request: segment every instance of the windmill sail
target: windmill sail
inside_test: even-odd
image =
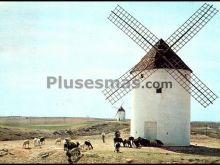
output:
[[[184,73],[178,70],[174,69],[169,69],[165,68],[165,69],[180,85],[197,101],[205,108],[209,105],[214,103],[212,102],[218,98],[218,96],[209,89],[194,73],[191,73],[191,75],[187,77],[188,76],[184,76]],[[170,66],[169,65],[168,63],[164,63],[164,67]],[[176,62],[171,62],[176,64],[175,67],[178,65],[178,61],[174,61]]]
[[[212,104],[214,100],[218,98],[216,94],[215,94],[198,78],[187,65],[183,62],[179,56],[175,54],[175,56],[170,56],[170,54],[174,51],[170,50],[171,51],[166,54],[163,54],[162,57],[160,64],[160,67],[165,69],[184,89],[197,101],[204,107],[206,108],[208,105]],[[185,72],[186,70],[190,71],[190,75],[189,76],[187,72]],[[167,46],[166,43],[162,44],[166,46]]]
[[[118,4],[117,6],[111,13],[108,18],[114,24],[127,35],[137,44],[144,50],[147,52],[160,40],[151,32],[132,16],[126,11],[121,7]],[[113,85],[113,87],[108,87],[106,88],[102,91],[106,98],[112,104],[116,103],[116,102],[129,92],[136,86],[135,81],[135,79],[139,79],[139,83],[143,81],[156,71],[158,69],[152,70],[144,70],[140,69],[140,70],[136,72],[131,72],[133,71],[135,67],[133,67],[129,70],[118,79],[117,80],[117,84]],[[140,68],[145,68],[149,67],[155,63],[149,60],[139,63]],[[142,80],[137,77],[141,74],[145,74],[145,76]]]
[[[153,70],[149,70],[143,69],[145,70],[140,69],[139,71],[133,72],[135,68],[136,67],[133,67],[130,69],[118,79],[114,82],[118,82],[114,84],[111,84],[114,86],[108,87],[106,88],[102,91],[108,101],[112,104],[116,103],[116,102],[129,92],[134,88],[141,82],[143,81],[155,72],[158,69]],[[145,68],[152,67],[153,64],[154,66],[154,61],[152,61],[148,60],[150,61],[140,62],[139,64],[140,68]],[[146,75],[141,80],[138,76],[141,74],[142,74]],[[137,81],[138,79],[138,83]]]
[[[153,52],[157,51],[155,52],[161,57],[153,60],[149,57],[147,61],[142,60],[134,67],[121,76],[118,80],[120,83],[125,80],[128,81],[122,85],[116,86],[110,88],[106,88],[103,92],[107,99],[113,104],[116,102],[135,87],[131,84],[128,89],[123,87],[130,84],[143,73],[146,75],[139,81],[141,82],[143,81],[155,72],[159,68],[165,68],[168,73],[188,92],[202,105],[206,107],[214,101],[217,97],[205,84],[192,73],[191,75],[191,79],[187,78],[179,69],[186,66],[182,66],[185,64],[177,55],[173,58],[168,59],[170,51],[178,51],[199,32],[204,25],[219,11],[211,5],[205,3],[176,31],[167,39],[168,45],[162,41],[161,45],[166,46],[161,50],[154,46],[161,41],[146,28],[127,12],[122,8],[118,5],[111,13],[108,19],[112,22],[141,47],[143,49],[147,52],[153,49]],[[154,67],[155,63],[159,63],[160,67]],[[136,69],[138,65],[142,69]],[[189,70],[192,72],[188,67],[183,69]],[[146,69],[151,67],[155,69]]]
[[[195,36],[211,19],[218,11],[218,10],[211,5],[206,3],[205,3],[184,23],[169,37],[166,41],[172,49],[172,50],[176,52],[178,51]]]
[[[166,43],[168,43],[172,49],[176,52],[178,51],[197,34],[210,20],[218,11],[217,9],[213,7],[214,6],[206,3],[205,3],[181,26],[167,39]],[[194,73],[191,73],[191,77],[187,77],[180,71],[175,68],[180,68],[180,61],[181,60],[172,58],[173,59],[169,59],[169,61],[172,65],[173,70],[167,69],[166,70],[190,95],[204,107],[206,108],[208,105],[212,104],[214,100],[218,98],[217,95],[212,92]],[[164,62],[162,67],[166,68],[171,65],[166,62]]]
[[[148,52],[151,47],[157,43],[159,39],[151,32],[138,21],[126,11],[121,7],[118,4],[117,6],[111,13],[108,18],[112,23],[113,23],[128,36],[145,51]]]

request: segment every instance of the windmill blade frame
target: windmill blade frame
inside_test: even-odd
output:
[[[175,31],[166,41],[167,44],[171,47],[173,51],[177,52],[187,43],[206,25],[214,16],[218,11],[218,10],[211,5],[206,3],[204,3],[200,8]]]
[[[166,43],[170,45],[170,48],[176,52],[178,51],[196,35],[211,19],[218,11],[218,10],[211,5],[204,3],[197,11],[172,34],[166,41]],[[183,88],[197,101],[205,108],[209,105],[213,103],[214,100],[218,98],[218,96],[207,87],[194,73],[191,73],[191,77],[189,78],[188,78],[178,70],[175,69],[180,63],[179,59],[168,59],[170,60],[164,63],[164,67],[171,67],[175,70],[165,69]]]
[[[138,45],[144,50],[147,52],[149,51],[153,44],[154,46],[159,40],[152,32],[145,27],[136,19],[132,16],[125,10],[120,6],[118,4],[116,7],[111,13],[108,18],[113,24],[114,24],[121,30],[129,37]]]
[[[118,5],[111,13],[109,17],[110,21],[111,21],[126,34],[133,40],[143,49],[148,52],[152,46],[158,54],[163,58],[165,63],[163,68],[173,68],[171,69],[165,69],[180,85],[185,84],[184,89],[188,92],[202,105],[206,107],[214,101],[218,97],[196,76],[192,73],[192,77],[193,83],[180,71],[177,68],[179,62],[177,58],[173,62],[175,63],[170,62],[166,57],[166,53],[172,50],[178,51],[179,50],[199,32],[207,23],[218,11],[213,5],[209,5],[205,3],[176,31],[167,39],[168,45],[172,45],[163,50],[158,50],[155,46],[158,41],[157,37],[152,34],[151,37],[151,32],[147,33],[143,33],[144,30],[149,31],[133,17],[121,7]],[[116,90],[111,88],[106,88],[103,92],[107,99],[113,104],[120,99],[132,89],[130,87],[125,91],[124,85],[118,87]],[[141,82],[147,78],[158,69],[150,70],[146,70],[147,66],[144,61],[140,61],[144,64],[141,64],[145,69],[138,72],[132,72],[134,67],[129,70],[118,79],[120,81],[125,79],[122,78],[129,78],[125,84],[125,85],[142,73],[148,75],[144,77]],[[202,94],[201,88],[205,89]],[[176,72],[169,72],[173,69]],[[155,61],[149,64],[153,65]],[[197,91],[200,95],[194,92]],[[190,25],[187,29],[186,27]]]
[[[113,84],[113,85],[114,86],[105,88],[102,92],[104,94],[106,98],[112,105],[122,98],[125,95],[133,89],[137,85],[136,82],[138,80],[138,84],[139,83],[143,81],[154,73],[157,69],[153,70],[145,70],[139,69],[141,70],[137,72],[133,72],[133,71],[135,67],[133,67],[130,69],[118,79],[117,84]],[[140,63],[141,68],[143,68],[152,67],[150,66],[154,64],[154,60],[153,62],[149,61],[145,61],[145,63]],[[144,78],[140,79],[136,79],[134,79],[141,74],[145,74]],[[126,84],[125,82],[126,80]]]
[[[205,108],[209,105],[214,103],[212,102],[218,98],[218,97],[213,91],[208,88],[192,71],[189,77],[185,73],[185,71],[181,71],[175,68],[180,68],[179,64],[181,64],[181,61],[178,59],[169,59],[169,62],[167,59],[163,64],[163,66],[168,73],[186,90],[189,94]],[[170,67],[172,68],[174,69],[170,69]]]
[[[137,44],[144,50],[147,52],[153,47],[156,49],[154,46],[159,40],[154,34],[145,27],[138,21],[125,10],[121,7],[118,4],[116,7],[111,13],[108,18],[114,24],[128,36]],[[142,82],[143,81],[157,70],[145,71],[140,69],[139,73],[135,72],[136,73],[131,74],[134,68],[135,67],[133,67],[124,74],[118,79],[117,79],[119,84],[121,84],[125,79],[128,82],[124,84],[120,86],[121,85],[114,86],[110,88],[106,88],[102,91],[111,104],[115,103],[125,95],[133,89],[133,85],[132,85],[134,81],[130,82],[135,79],[139,74],[143,73],[148,76],[146,76],[140,81]],[[148,61],[146,65],[146,63],[141,64],[141,66],[146,67],[146,68],[153,64],[153,61],[151,65]],[[130,87],[126,88],[123,87],[127,85]],[[131,82],[130,86],[128,83],[130,83]]]

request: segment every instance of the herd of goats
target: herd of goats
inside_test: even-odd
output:
[[[128,139],[124,139],[124,140],[120,137],[120,133],[116,131],[115,133],[115,137],[113,138],[114,144],[114,148],[115,148],[114,152],[120,152],[120,147],[123,146],[123,147],[138,148],[151,146],[155,147],[159,147],[163,146],[163,143],[159,140],[150,141],[150,140],[143,138],[139,137],[135,139],[134,137],[129,137]],[[71,141],[71,138],[65,138],[63,142],[64,144],[64,150],[66,153],[67,158],[68,156],[68,162],[71,163],[75,162],[79,157],[80,159],[81,154],[80,150],[86,147],[86,149],[93,149],[93,147],[92,143],[88,140],[84,141],[84,144],[80,145],[80,143]],[[45,144],[45,137],[41,137],[39,138],[34,138],[34,146],[40,146],[44,144]],[[29,149],[30,140],[25,140],[23,143],[23,148],[25,148],[28,146]],[[58,138],[55,140],[55,144],[61,144],[62,140],[61,138]]]

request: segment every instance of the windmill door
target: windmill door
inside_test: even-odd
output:
[[[151,121],[147,122],[145,122],[144,125],[144,137],[149,140],[153,140],[157,139],[157,122]]]

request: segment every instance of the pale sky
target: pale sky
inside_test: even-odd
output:
[[[14,115],[25,116],[56,116],[85,117],[114,118],[116,111],[105,98],[100,89],[47,89],[46,76],[61,76],[68,79],[81,79],[92,78],[90,79],[110,78],[114,79],[119,77],[138,62],[143,56],[145,52],[113,24],[107,18],[111,11],[119,4],[159,38],[163,38],[165,40],[201,6],[204,2],[0,2],[0,9],[0,110],[0,116]],[[220,49],[219,45],[220,33],[220,13],[217,13],[211,21],[186,45],[177,53],[202,81],[213,91],[220,97],[220,86],[218,85],[220,81]],[[205,109],[192,98],[191,109],[191,121],[220,121],[220,100],[218,99],[211,105]],[[127,111],[127,117],[130,118],[131,108],[131,92],[126,97],[119,101],[115,106],[119,106],[124,100],[124,106]],[[208,2],[214,5],[218,9],[220,9],[220,2]]]

